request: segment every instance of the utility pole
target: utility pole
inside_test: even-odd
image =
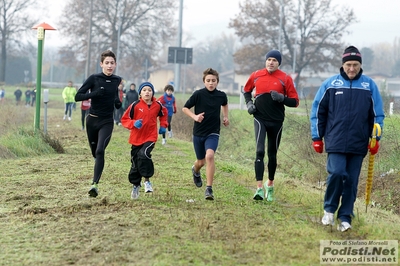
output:
[[[86,79],[88,77],[90,69],[91,53],[92,34],[92,26],[93,8],[93,0],[90,0],[90,17],[89,21],[88,38],[87,57],[85,71],[85,75],[84,79]]]
[[[119,6],[117,5],[118,20],[117,21],[118,26],[117,39],[117,46],[116,63],[116,67],[115,72],[118,76],[119,74],[118,70],[119,68],[120,49],[120,41],[121,29],[122,23],[121,14],[119,10]]]
[[[182,45],[182,26],[183,8],[183,0],[180,0],[179,13],[179,19],[178,36],[177,47],[181,47]],[[175,65],[174,78],[174,86],[176,91],[180,91],[180,80],[181,68],[181,64],[176,63]]]
[[[292,73],[296,73],[296,60],[297,52],[298,34],[298,29],[296,29],[295,34],[294,49],[293,56],[293,60]],[[298,14],[297,12],[298,27],[300,24],[300,0],[298,3]]]
[[[279,50],[282,54],[282,32],[283,32],[282,28],[283,20],[283,11],[284,5],[283,0],[279,0],[280,5],[279,14],[279,30],[278,47]]]

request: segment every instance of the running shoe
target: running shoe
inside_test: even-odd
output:
[[[323,216],[321,221],[323,225],[334,225],[334,214],[326,211],[324,209],[324,216]]]
[[[98,195],[98,184],[93,184],[88,192],[89,196],[92,197],[97,197]]]
[[[150,181],[145,181],[144,183],[145,189],[145,193],[152,193],[153,191],[152,185]]]
[[[268,187],[267,182],[264,183],[265,191],[265,198],[270,202],[274,201],[274,186],[269,186]]]
[[[140,194],[140,192],[139,191],[141,186],[140,185],[138,186],[133,186],[133,188],[131,194],[131,198],[134,199],[138,199]]]
[[[339,224],[337,229],[342,232],[344,232],[352,228],[350,224],[351,223],[346,222],[342,222]]]
[[[205,191],[205,199],[208,200],[214,200],[213,192],[212,188],[208,187],[207,187]]]
[[[202,181],[200,171],[199,173],[195,173],[194,166],[193,164],[192,168],[192,172],[194,184],[198,187],[202,187]]]
[[[254,200],[263,200],[264,198],[264,193],[262,188],[257,188],[256,192],[253,197]]]

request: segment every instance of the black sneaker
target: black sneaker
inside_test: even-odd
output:
[[[93,184],[91,187],[91,188],[88,192],[89,196],[92,197],[97,197],[98,195],[98,186],[97,184]]]
[[[205,199],[208,200],[214,200],[214,198],[212,188],[206,188],[205,193]]]
[[[192,167],[192,171],[194,184],[198,187],[202,187],[202,183],[201,174],[199,173],[195,173],[194,168],[194,164]]]

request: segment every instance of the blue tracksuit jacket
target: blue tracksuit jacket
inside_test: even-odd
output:
[[[384,112],[382,100],[377,86],[371,78],[362,74],[362,70],[353,80],[349,80],[341,67],[341,74],[333,76],[324,81],[317,93],[313,102],[310,119],[312,140],[324,140],[326,152],[349,153],[366,155],[368,151],[368,147],[369,139],[372,133],[374,123],[379,123],[383,131]]]

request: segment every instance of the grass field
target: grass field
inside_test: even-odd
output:
[[[96,199],[87,197],[93,171],[93,162],[84,131],[80,130],[80,115],[79,104],[71,122],[63,121],[63,104],[54,96],[49,104],[48,117],[48,134],[54,146],[63,146],[60,154],[51,149],[45,140],[32,133],[34,112],[33,108],[15,107],[11,104],[0,106],[4,118],[0,122],[0,259],[0,265],[320,265],[320,240],[396,240],[400,239],[399,194],[399,174],[396,165],[398,156],[391,152],[399,147],[394,144],[395,132],[390,140],[391,146],[386,148],[382,140],[382,149],[376,158],[376,170],[372,203],[366,213],[363,195],[367,167],[363,167],[352,230],[342,233],[335,228],[321,226],[325,173],[324,165],[326,157],[312,152],[309,138],[307,116],[291,114],[287,116],[282,143],[278,156],[278,172],[275,183],[276,202],[252,201],[255,188],[253,166],[255,145],[251,117],[244,110],[230,110],[230,127],[222,129],[220,145],[216,157],[216,173],[214,187],[215,201],[204,201],[204,188],[196,188],[192,181],[191,168],[195,158],[190,138],[192,122],[179,111],[173,119],[174,138],[168,139],[166,146],[157,141],[153,154],[155,174],[152,180],[155,191],[151,194],[141,194],[138,200],[130,200],[131,187],[127,177],[130,166],[130,146],[127,141],[129,132],[121,127],[115,127],[112,139],[106,151],[106,164],[99,186],[99,195]],[[397,119],[386,123],[398,129]]]

